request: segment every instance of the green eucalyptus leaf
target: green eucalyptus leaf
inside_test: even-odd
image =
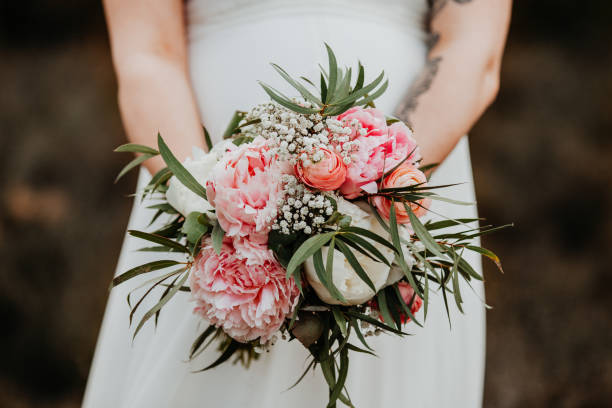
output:
[[[113,152],[125,152],[140,153],[152,155],[157,155],[160,153],[155,149],[141,144],[127,143],[129,144],[124,144],[116,148]]]
[[[239,111],[235,111],[223,135],[223,139],[228,139],[232,137],[233,135],[237,130],[239,126],[239,124],[245,116],[245,112]]]
[[[485,248],[471,245],[466,245],[465,248],[481,254],[487,257],[493,261],[501,272],[503,273],[503,269],[499,258],[496,254],[489,250]]]
[[[302,85],[298,82],[293,79],[285,70],[276,64],[272,63],[272,67],[292,86],[301,94],[304,99],[308,101],[316,104],[320,106],[323,105],[322,101],[309,91]]]
[[[158,134],[158,143],[160,152],[165,162],[177,179],[186,187],[202,198],[207,199],[205,188],[188,172],[176,157],[175,157],[166,144],[160,134]]]
[[[347,337],[347,321],[344,315],[340,309],[336,307],[332,307],[332,313],[336,322],[337,326],[339,327],[341,332],[343,336]]]
[[[166,237],[157,234],[134,230],[128,230],[128,234],[138,238],[152,242],[175,249],[182,252],[189,253],[189,251],[187,247],[181,244]]]
[[[223,242],[223,237],[224,239],[225,232],[222,228],[218,222],[214,224],[211,236],[212,240],[213,250],[214,248],[215,253],[220,254]]]
[[[313,255],[316,251],[332,239],[336,232],[325,232],[327,233],[317,234],[306,240],[294,253],[287,267],[287,278],[293,275],[303,263],[306,259]]]
[[[226,361],[239,349],[240,343],[233,339],[231,340],[224,350],[222,354],[213,363],[202,369],[195,372],[203,372],[218,366]]]
[[[200,212],[191,212],[185,219],[182,229],[181,228],[182,232],[186,234],[188,242],[195,244],[200,238],[203,234],[207,233],[210,229],[210,224],[206,215]],[[206,222],[200,222],[200,220],[204,221]]]
[[[145,314],[140,321],[132,337],[135,338],[138,333],[142,328],[147,321],[159,311],[179,290],[185,282],[189,276],[189,273],[184,273],[183,277],[161,298],[159,302],[148,311]]]
[[[358,261],[353,253],[348,246],[341,241],[337,241],[336,245],[338,248],[344,255],[352,268],[362,281],[365,282],[376,294],[376,288],[370,278],[365,271]]]
[[[328,56],[329,68],[329,75],[328,88],[326,98],[324,102],[328,103],[330,101],[334,99],[334,93],[336,89],[337,77],[338,70],[337,61],[334,52],[328,44],[325,44]]]
[[[342,302],[346,301],[345,299],[333,283],[333,255],[335,243],[335,238],[332,238],[328,249],[327,264],[327,268],[323,265],[322,251],[320,247],[313,255],[313,262],[317,276],[323,285],[334,298]]]
[[[114,278],[111,285],[111,288],[116,286],[136,276],[153,271],[162,269],[179,264],[180,262],[172,260],[157,260],[133,268]]]
[[[276,102],[282,106],[301,114],[313,114],[318,112],[318,109],[307,108],[299,105],[291,101],[291,100],[272,88],[260,81],[259,83],[267,94]]]
[[[147,160],[155,156],[151,154],[143,154],[139,156],[138,156],[131,161],[122,169],[118,175],[115,180],[115,184],[119,180],[132,169],[138,166]]]
[[[214,325],[210,325],[199,335],[193,343],[190,349],[189,359],[192,360],[196,356],[199,349],[204,343],[208,337],[217,331],[217,329]]]
[[[425,227],[418,218],[413,212],[408,205],[404,204],[406,210],[409,216],[410,223],[415,233],[427,249],[437,256],[444,257],[444,255],[441,248]]]
[[[208,150],[209,151],[213,148],[213,144],[209,133],[206,128],[207,127],[202,126],[205,138],[205,142]]]

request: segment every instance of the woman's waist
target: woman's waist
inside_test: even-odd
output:
[[[357,29],[353,34],[357,37],[369,34],[358,28],[362,23],[376,24],[387,27],[392,26],[399,35],[407,33],[419,36],[423,34],[423,24],[426,7],[426,0],[383,0],[379,1],[361,0],[308,0],[304,1],[286,0],[224,0],[189,0],[187,4],[187,21],[190,33],[207,32],[257,22],[269,24],[269,29],[277,35],[297,37],[304,34],[294,30],[284,31],[275,25],[280,21],[286,21],[296,24],[313,23],[320,28],[322,24],[327,23],[327,30]]]

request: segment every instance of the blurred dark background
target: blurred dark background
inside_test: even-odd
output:
[[[487,302],[495,307],[488,315],[485,407],[605,407],[612,402],[612,268],[607,257],[612,240],[612,74],[612,1],[516,0],[498,99],[470,134],[480,213],[496,225],[515,220],[516,228],[483,240],[505,260],[505,276],[487,264]],[[98,1],[44,0],[0,3],[0,322],[3,331],[0,337],[0,407],[79,407],[107,295],[106,289],[114,269],[131,204],[126,197],[135,187],[135,174],[114,186],[111,182],[127,158],[109,152],[125,140],[116,104],[116,90],[101,6]]]

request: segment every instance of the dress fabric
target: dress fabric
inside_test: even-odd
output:
[[[423,19],[426,12],[426,0],[380,1],[356,0],[259,1],[191,0],[185,4],[191,78],[203,122],[214,139],[218,141],[235,109],[243,110],[269,99],[256,81],[261,80],[285,91],[289,90],[268,63],[275,62],[292,74],[318,79],[317,63],[326,64],[325,41],[334,49],[340,63],[355,66],[358,58],[366,68],[366,78],[371,80],[383,69],[389,78],[389,89],[375,104],[391,115],[425,63],[426,51]],[[205,373],[192,373],[215,359],[219,352],[212,346],[195,362],[187,362],[187,355],[194,339],[206,325],[193,312],[188,293],[179,292],[162,311],[157,328],[150,321],[132,342],[133,326],[129,328],[126,295],[139,282],[129,281],[110,293],[83,404],[83,408],[230,407],[324,407],[329,393],[321,372],[309,373],[297,387],[286,391],[303,371],[308,353],[299,343],[279,340],[269,353],[265,353],[247,369],[227,363]],[[424,329],[412,324],[406,327],[414,336],[402,338],[385,334],[368,338],[379,358],[352,352],[346,387],[356,407],[471,408],[482,405],[485,346],[484,288],[480,282],[473,282],[471,288],[463,284],[464,314],[457,312],[450,298],[452,328],[445,314],[441,293],[431,293],[429,310]],[[434,175],[431,184],[467,183],[445,190],[458,200],[475,201],[467,138],[464,137]],[[136,252],[147,243],[126,235],[116,273],[161,257],[159,253]],[[146,230],[152,214],[146,203],[135,200],[128,228]],[[476,206],[459,206],[435,201],[432,210],[450,217],[476,217]],[[141,308],[145,311],[156,303],[159,297],[157,292],[145,300]],[[469,261],[480,272],[480,257],[467,255]],[[150,176],[142,170],[138,187],[142,189]]]

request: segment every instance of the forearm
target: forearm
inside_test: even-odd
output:
[[[464,64],[465,56],[454,50],[445,50],[443,59],[436,59],[435,53],[427,68],[431,78],[433,74],[433,70],[437,71],[429,89],[420,96],[412,112],[405,110],[398,113],[401,118],[409,118],[409,122],[413,128],[425,163],[441,163],[452,150],[460,138],[468,132],[487,107],[493,100],[497,92],[498,83],[497,72],[485,66],[478,67],[475,71],[473,64],[469,65]]]
[[[190,155],[192,146],[205,147],[204,136],[188,74],[186,35],[183,18],[183,0],[104,0],[105,11],[108,23],[113,59],[119,87],[119,105],[128,139],[132,142],[156,148],[158,131],[162,135],[172,150],[181,160]],[[145,162],[148,169],[153,173],[163,167],[163,161],[159,158]]]
[[[425,68],[399,107],[396,113],[398,117],[410,123],[414,130],[425,163],[441,163],[452,150],[462,136],[468,132],[496,96],[499,84],[499,73],[509,14],[510,1],[494,2],[482,0],[467,4],[458,4],[451,2],[434,17],[431,27],[434,44],[430,50]]]
[[[153,57],[145,57],[124,67],[118,69],[119,85],[119,104],[122,117],[129,141],[153,147],[157,146],[157,132],[161,134],[177,157],[181,160],[191,155],[191,148],[195,146],[205,149],[204,137],[196,105],[188,77],[182,68],[171,62]],[[146,167],[153,173],[163,167],[162,159],[158,157],[145,163]]]

